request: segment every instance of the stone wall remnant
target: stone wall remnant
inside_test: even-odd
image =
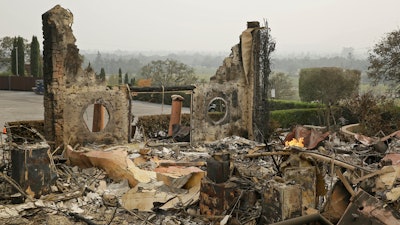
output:
[[[129,138],[131,114],[130,109],[131,104],[130,99],[130,92],[128,86],[123,86],[108,88],[103,81],[96,79],[95,72],[89,67],[86,69],[82,69],[82,57],[79,53],[79,50],[75,44],[76,40],[72,32],[73,14],[59,5],[57,5],[42,15],[43,26],[44,46],[43,56],[44,60],[44,83],[45,87],[44,100],[45,113],[44,129],[46,140],[54,147],[61,146],[67,144],[73,145],[77,144],[98,143],[124,143],[128,142]],[[108,122],[103,129],[97,132],[92,132],[90,128],[85,121],[85,117],[92,117],[92,115],[86,115],[87,108],[94,104],[102,104],[109,115]]]

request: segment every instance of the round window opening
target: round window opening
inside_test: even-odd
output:
[[[213,99],[212,99],[209,104],[208,107],[207,115],[214,124],[217,124],[222,122],[225,118],[227,114],[227,106],[226,102],[223,98],[217,97]]]
[[[107,125],[109,121],[109,113],[107,109],[104,105],[100,104],[90,104],[85,110],[83,114],[83,119],[88,130],[92,132],[99,132],[103,130]]]

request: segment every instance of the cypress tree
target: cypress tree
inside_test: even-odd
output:
[[[130,86],[131,84],[131,86],[135,86],[136,81],[135,78],[131,78]]]
[[[120,67],[119,69],[118,82],[119,85],[123,84],[122,83],[122,71]]]
[[[24,76],[25,74],[25,54],[24,41],[22,37],[18,37],[17,41],[17,45],[18,49],[17,48],[18,58],[18,74],[16,75]]]
[[[39,70],[38,77],[42,78],[43,76],[43,61],[42,57],[39,57]]]
[[[33,35],[31,44],[30,63],[30,72],[33,77],[39,77],[40,61],[39,63],[40,51],[39,43],[36,36],[34,36]]]
[[[106,76],[104,68],[101,68],[101,71],[99,77],[101,81],[105,81],[106,77]]]
[[[17,75],[16,70],[17,70],[16,67],[16,53],[17,43],[17,39],[15,36],[13,42],[13,47],[11,53],[11,70],[12,74]]]
[[[129,82],[128,73],[126,73],[124,77],[124,84],[129,84]]]

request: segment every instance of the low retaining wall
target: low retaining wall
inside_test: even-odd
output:
[[[354,138],[354,135],[357,134],[350,131],[351,129],[352,128],[358,126],[359,126],[358,122],[357,124],[351,124],[344,126],[340,129],[340,131],[345,137],[350,138]]]

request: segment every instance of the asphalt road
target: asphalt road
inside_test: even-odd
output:
[[[9,122],[23,120],[44,120],[43,95],[38,95],[33,92],[11,91],[6,91],[0,90],[0,128],[2,128],[5,122]],[[171,105],[163,105],[150,103],[138,101],[132,101],[132,111],[135,116],[149,115],[166,114],[170,114],[171,110]],[[189,113],[191,109],[187,108],[183,108],[181,113]]]

